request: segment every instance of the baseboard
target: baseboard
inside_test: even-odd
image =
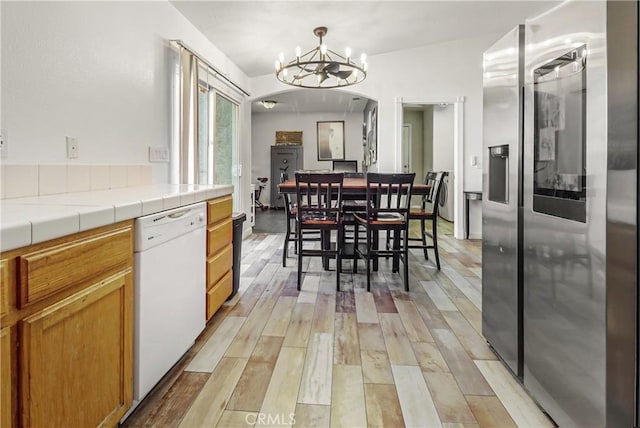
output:
[[[482,233],[480,232],[470,232],[469,235],[469,239],[472,240],[478,240],[482,239]]]

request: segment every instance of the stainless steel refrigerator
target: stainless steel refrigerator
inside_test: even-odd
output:
[[[522,251],[519,245],[522,240],[522,160],[523,104],[524,26],[520,25],[505,35],[484,53],[483,92],[483,226],[483,334],[489,343],[515,375],[522,376]]]
[[[483,269],[483,334],[514,373],[522,377],[525,388],[559,426],[597,426],[626,427],[637,426],[637,285],[638,267],[637,238],[638,188],[638,2],[608,0],[564,3],[526,22],[524,29],[524,62],[497,65],[500,55],[485,56],[485,193],[483,209],[484,240]],[[522,99],[507,98],[507,79],[516,68],[523,69]],[[512,201],[513,187],[522,189],[521,216]],[[522,102],[522,127],[514,131],[514,120]],[[522,163],[512,147],[522,135]],[[519,47],[512,45],[502,50],[505,59]],[[502,79],[502,98],[496,95],[498,79]],[[521,164],[521,173],[513,176],[513,163]],[[504,193],[504,202],[492,200],[492,186],[497,199]],[[503,116],[493,113],[503,108]]]

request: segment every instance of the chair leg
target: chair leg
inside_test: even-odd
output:
[[[302,255],[303,251],[302,242],[302,230],[298,228],[298,234],[297,238],[298,244],[298,264],[297,269],[298,267],[297,284],[297,291],[301,290],[302,272]]]
[[[379,230],[375,229],[371,232],[373,242],[372,243],[374,250],[378,251],[379,247]],[[373,269],[376,273],[378,271],[379,263],[379,258],[377,253],[376,253],[373,259]]]
[[[391,248],[395,251],[399,251],[400,249],[400,230],[394,230],[393,241],[393,248]],[[399,252],[393,254],[392,263],[392,273],[398,273],[399,271]]]
[[[421,235],[424,253],[425,260],[428,260],[428,253],[426,235],[426,227],[425,220],[421,218]]]
[[[367,249],[366,258],[366,266],[367,292],[370,292],[370,283],[371,261],[371,254],[372,250],[371,245],[371,232],[367,227],[366,240],[366,245]]]
[[[299,232],[298,229],[298,225],[297,220],[294,220],[295,232],[295,238],[294,243],[295,241],[294,250],[294,254],[298,255],[298,236]]]
[[[286,268],[286,260],[288,256],[288,248],[290,240],[290,220],[291,219],[287,218],[286,225],[285,239],[284,242],[283,255],[282,266]]]
[[[436,265],[438,270],[441,270],[438,248],[437,239],[437,218],[432,220],[432,236],[434,248],[434,252],[436,261]]]
[[[336,257],[336,290],[340,292],[340,274],[342,266],[342,245],[341,245],[343,237],[343,233],[339,227],[337,233]]]
[[[403,257],[404,279],[405,287],[405,291],[409,292],[409,268],[408,259],[409,255],[408,246],[408,227],[404,233],[404,240]]]
[[[357,222],[355,225],[354,245],[353,264],[352,271],[354,274],[357,273],[357,267],[358,255],[359,235],[359,226]]]

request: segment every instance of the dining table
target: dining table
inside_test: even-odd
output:
[[[360,196],[362,200],[366,200],[367,181],[365,177],[345,177],[343,183],[343,196],[347,196],[350,199],[355,199]],[[280,193],[295,194],[296,192],[296,185],[295,177],[277,185]],[[428,194],[431,189],[431,186],[423,183],[414,183],[412,189],[412,195],[418,195],[422,196]]]
[[[343,183],[343,188],[342,192],[343,200],[352,200],[366,201],[367,181],[366,176],[361,177],[345,177]],[[297,193],[295,177],[278,184],[278,189],[281,194],[286,194],[293,195]],[[412,187],[412,196],[423,196],[428,194],[431,190],[431,186],[423,183],[414,183]],[[400,262],[394,256],[393,264],[394,272]],[[377,257],[373,263],[373,270],[377,272],[378,264]],[[324,269],[328,269],[328,259],[324,257],[323,262]],[[328,245],[328,237],[323,237],[323,245]]]

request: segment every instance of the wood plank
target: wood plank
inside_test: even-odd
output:
[[[361,367],[356,365],[334,365],[333,372],[332,404],[331,409],[331,427],[364,427],[367,423],[367,419],[363,381]]]
[[[422,342],[411,343],[419,365],[424,372],[448,372],[450,371],[442,355],[434,343]]]
[[[400,365],[418,365],[410,343],[400,317],[398,314],[379,314],[381,327],[385,341],[387,351],[391,364]]]
[[[305,349],[292,347],[283,347],[277,361],[270,381],[267,390],[260,413],[271,415],[289,415],[295,413],[297,398],[304,365],[305,355]]]
[[[453,332],[449,330],[442,330],[438,329],[433,331],[433,335],[440,350],[448,366],[455,377],[461,390],[466,395],[493,395],[495,394],[471,359]]]
[[[354,292],[352,291],[343,290],[342,292],[336,294],[336,313],[356,313],[356,308]]]
[[[283,297],[279,297],[277,302],[262,333],[263,336],[280,336],[284,337],[286,333],[297,299],[294,297],[285,296]]]
[[[446,320],[457,337],[472,359],[480,359],[495,360],[497,358],[486,343],[484,339],[473,328],[460,312],[456,311],[443,311],[442,313]]]
[[[239,316],[246,317],[250,314],[252,310],[278,270],[279,266],[275,264],[260,264],[256,269],[251,272],[248,276],[256,277],[241,299],[234,307],[230,313],[231,316]],[[256,259],[251,266],[258,264],[260,259]]]
[[[361,361],[364,383],[385,384],[394,384],[393,377],[387,353],[386,351],[366,350],[367,349],[361,351]]]
[[[368,427],[400,427],[405,426],[400,405],[395,386],[391,385],[364,384],[367,414]]]
[[[354,290],[354,294],[356,309],[357,322],[362,323],[379,323],[377,311],[373,298],[372,294],[360,289]]]
[[[417,294],[412,296],[412,299],[418,311],[428,328],[432,331],[435,329],[447,329],[448,325],[441,313],[427,294]]]
[[[392,368],[401,409],[406,426],[411,427],[441,427],[441,423],[436,408],[426,384],[425,380],[419,367],[415,366],[392,365]]]
[[[284,341],[283,346],[292,347],[306,347],[308,343],[314,311],[314,305],[297,303],[295,306],[287,332]]]
[[[334,364],[358,365],[361,363],[359,346],[358,332],[355,313],[336,313],[334,343]]]
[[[222,358],[214,371],[198,396],[195,400],[179,426],[181,427],[188,428],[195,426],[215,426],[220,418],[248,360],[249,359],[227,358]]]
[[[476,332],[482,336],[482,316],[481,311],[465,297],[461,298],[455,298],[454,302],[460,311],[472,326]]]
[[[147,420],[148,426],[177,426],[210,377],[210,373],[187,372],[184,370],[162,398],[161,405],[156,407]]]
[[[420,283],[424,289],[437,308],[441,311],[454,311],[458,309],[449,297],[440,287],[437,282],[433,281],[425,281]]]
[[[408,336],[410,342],[432,342],[434,341],[428,329],[420,315],[414,303],[410,301],[404,301],[398,300],[396,304],[397,309]]]
[[[454,376],[450,373],[424,372],[423,374],[439,415],[441,422],[461,423],[465,424],[477,422],[455,380]]]
[[[489,383],[509,414],[518,426],[552,427],[553,426],[549,420],[539,409],[533,401],[519,384],[515,380],[500,361],[477,360],[475,364]]]
[[[259,339],[265,326],[270,318],[274,308],[278,301],[280,292],[283,288],[287,273],[278,273],[272,278],[259,301],[255,306],[234,339],[229,346],[225,354],[226,357],[249,358]]]
[[[336,294],[319,294],[316,303],[312,324],[311,333],[327,333],[334,334],[336,298]]]
[[[315,304],[317,296],[320,283],[320,276],[315,274],[306,274],[303,281],[297,303],[306,303]]]
[[[372,292],[377,312],[380,313],[397,313],[397,309],[394,301],[389,290],[385,287],[377,287],[376,289],[372,290]]]
[[[227,409],[234,410],[241,410],[255,412],[260,410],[266,391],[269,382],[283,341],[282,337],[261,336],[231,396],[227,405]]]
[[[304,428],[312,427],[323,428],[327,428],[330,426],[331,408],[330,406],[316,405],[302,404],[298,403],[296,407],[295,416],[295,421],[294,426]]]
[[[384,339],[381,328],[379,324],[363,324],[359,323],[357,324],[359,339],[360,349],[365,350],[373,350],[386,351],[386,347]]]
[[[229,346],[247,318],[243,317],[227,316],[221,323],[217,330],[210,337],[190,363],[185,369],[186,371],[205,372],[213,372]]]
[[[491,428],[495,427],[514,428],[517,426],[498,398],[494,396],[472,396],[468,395],[466,399],[473,413],[481,428]]]
[[[254,426],[254,421],[257,421],[258,414],[254,412],[248,412],[225,410],[222,414],[216,427],[223,428],[246,428]]]
[[[331,405],[331,393],[333,358],[333,335],[328,333],[313,333],[310,338],[298,399],[298,403],[327,405]]]
[[[442,269],[446,276],[450,278],[458,289],[479,309],[482,310],[482,297],[481,292],[472,286],[462,275],[452,268],[450,267],[443,266]]]

